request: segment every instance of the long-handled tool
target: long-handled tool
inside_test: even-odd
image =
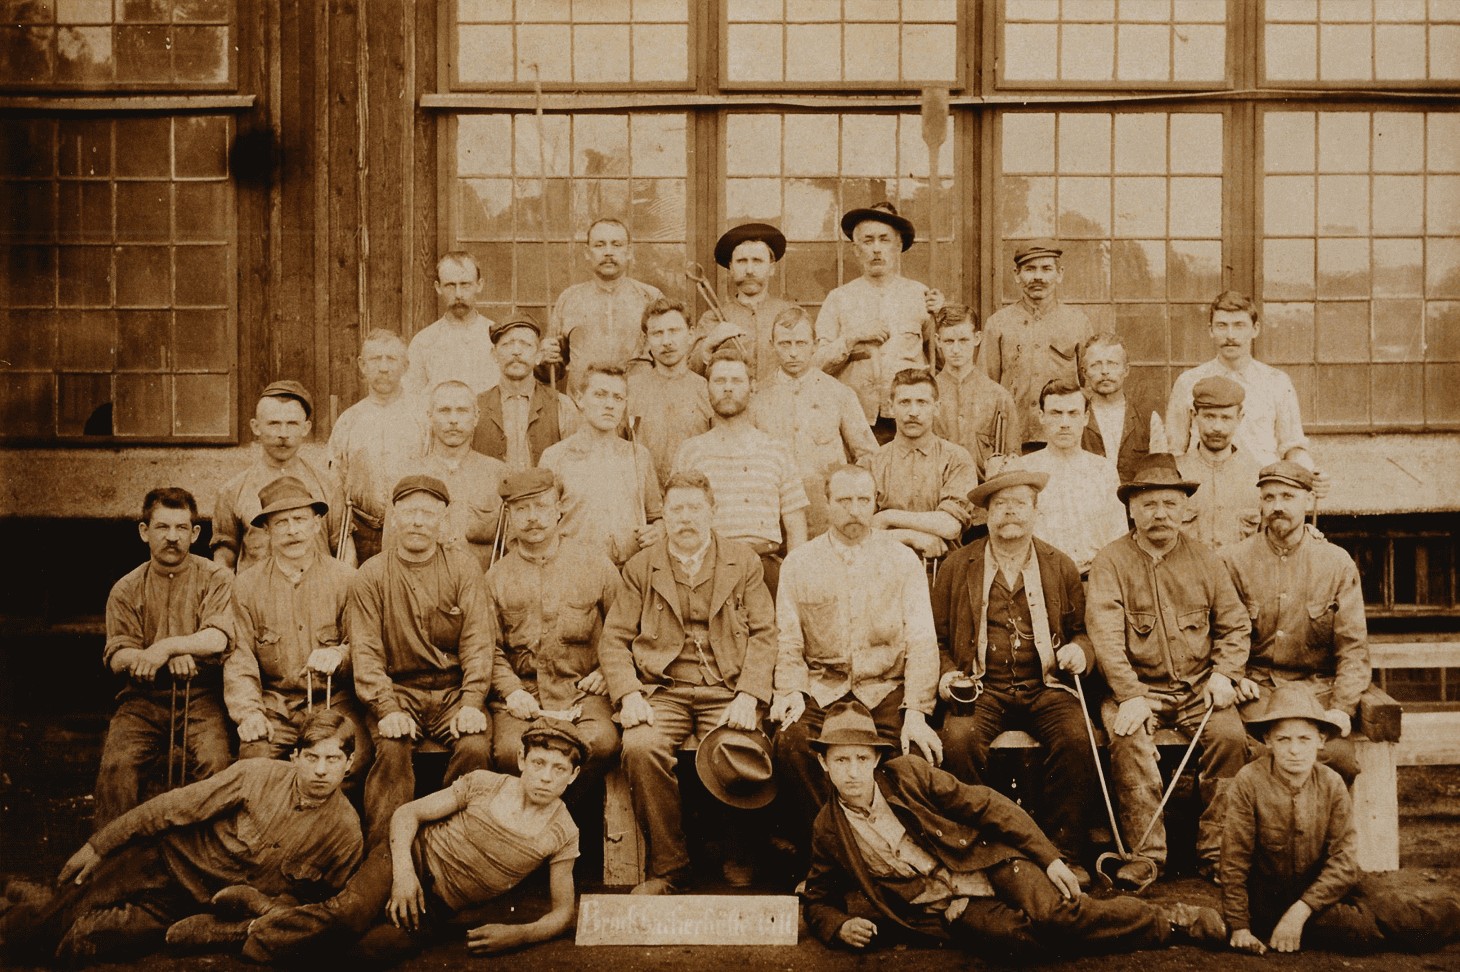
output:
[[[550,271],[548,219],[547,174],[546,166],[543,100],[543,92],[539,65],[535,62],[530,65],[534,75],[533,81],[535,105],[536,136],[539,159],[539,184],[541,215],[541,245],[544,294],[544,321],[551,317],[552,291],[550,284]],[[557,392],[557,366],[553,365],[548,368],[551,391]]]
[[[314,688],[313,669],[306,667],[305,671],[306,679],[307,701],[306,712],[312,713],[314,705]],[[332,672],[327,672],[325,676],[325,700],[324,705],[326,710],[330,710],[332,703]]]
[[[1142,892],[1154,882],[1158,875],[1158,867],[1152,860],[1137,855],[1139,850],[1150,836],[1156,825],[1162,818],[1165,806],[1174,792],[1181,776],[1195,750],[1215,708],[1209,703],[1168,785],[1145,830],[1137,841],[1132,844],[1128,854],[1120,846],[1117,827],[1112,830],[1117,835],[1117,852],[1105,852],[1096,859],[1096,871],[1104,882],[1113,887],[1115,878],[1107,871],[1107,866],[1117,861],[1122,865],[1129,863],[1138,863],[1148,868],[1148,875],[1133,882],[1129,889],[1136,893]]]
[[[505,554],[505,534],[506,506],[504,502],[499,509],[499,511],[489,563],[489,568],[494,565],[499,558]]]
[[[684,274],[695,286],[696,292],[705,302],[719,324],[724,324],[728,321],[715,294],[713,286],[700,263],[690,262],[685,265]],[[738,334],[731,337],[740,355],[753,363]]]
[[[170,697],[170,707],[166,784],[168,791],[175,787],[175,773],[177,730],[177,703],[178,687],[175,679],[171,682]]]
[[[947,136],[949,101],[948,88],[928,87],[921,91],[922,132],[928,155],[929,188],[928,198],[929,267],[928,272],[929,286],[937,287],[937,261],[939,236],[937,215],[939,209],[937,198],[940,187],[940,153]],[[926,342],[927,362],[930,369],[936,368],[936,349],[935,345],[936,327],[931,327]]]
[[[1097,774],[1118,856],[1123,860],[1128,860],[1129,856],[1123,842],[1117,821],[1107,780],[1105,775],[1092,720],[1088,707],[1081,677],[1078,673],[1072,673]]]
[[[353,504],[347,500],[344,508],[341,527],[335,554],[337,560],[344,561],[346,557],[346,546],[349,538],[353,515]]]
[[[191,676],[184,680],[182,686],[183,699],[181,733],[181,758],[177,759],[178,732],[178,699],[179,687],[175,677],[171,683],[170,702],[169,735],[166,782],[169,791],[178,785],[186,785],[190,721],[190,694]],[[179,765],[175,776],[174,769],[175,763]]]
[[[628,426],[633,457],[635,478],[634,490],[640,527],[647,525],[647,521],[642,474],[639,461],[637,432],[642,416],[638,415],[633,415],[628,417]]]

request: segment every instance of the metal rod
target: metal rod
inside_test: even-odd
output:
[[[544,293],[544,317],[550,319],[551,309],[550,262],[548,248],[548,209],[543,100],[543,93],[539,65],[535,62],[530,65],[534,75],[534,94],[537,144],[539,156],[539,183],[541,212],[542,262]],[[548,368],[551,390],[557,392],[557,366],[553,365]]]

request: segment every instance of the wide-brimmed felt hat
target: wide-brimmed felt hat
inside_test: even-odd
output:
[[[879,734],[870,711],[861,703],[854,700],[836,702],[827,710],[820,733],[815,739],[807,740],[810,746],[819,750],[834,745],[864,745],[890,749],[894,746]]]
[[[262,390],[259,397],[288,398],[298,401],[304,409],[307,419],[312,416],[313,408],[312,398],[308,390],[298,381],[285,379],[272,382]]]
[[[257,493],[262,510],[251,519],[251,525],[255,527],[263,527],[270,515],[279,512],[307,507],[311,507],[317,515],[326,515],[329,508],[327,503],[314,496],[299,478],[292,476],[281,476],[266,485]]]
[[[755,809],[770,804],[776,793],[771,742],[764,732],[757,730],[749,731],[721,725],[705,736],[697,749],[695,761],[697,773],[708,791],[724,804],[743,809]]]
[[[393,504],[413,492],[426,492],[436,497],[449,505],[451,501],[449,491],[445,483],[437,477],[423,474],[412,474],[401,478],[396,484],[392,491],[391,498]]]
[[[565,720],[540,716],[525,729],[521,738],[524,745],[534,739],[556,739],[570,744],[578,750],[580,764],[590,756],[588,745],[574,724]]]
[[[1286,719],[1303,719],[1313,722],[1329,737],[1341,735],[1341,727],[1327,718],[1325,711],[1308,685],[1300,682],[1283,682],[1264,694],[1262,698],[1242,707],[1241,714],[1247,727],[1252,734],[1260,738],[1274,723]]]
[[[742,243],[750,241],[759,241],[765,243],[771,252],[773,262],[780,260],[785,253],[787,242],[780,230],[767,223],[752,222],[739,225],[731,228],[721,235],[714,247],[714,258],[718,265],[728,268],[735,249]]]
[[[1131,496],[1144,491],[1163,489],[1177,489],[1190,496],[1201,484],[1184,479],[1177,466],[1175,458],[1171,453],[1152,453],[1142,459],[1134,471],[1131,479],[1120,484],[1116,493],[1122,502],[1127,502]]]
[[[1311,492],[1314,488],[1314,476],[1311,470],[1291,460],[1280,460],[1262,468],[1258,474],[1257,485],[1272,481],[1288,484]]]
[[[1037,493],[1047,486],[1049,478],[1048,473],[1015,468],[1011,468],[1006,471],[993,476],[979,485],[968,494],[970,501],[977,506],[986,508],[995,494],[1005,489],[1017,486],[1031,486]]]
[[[494,322],[489,328],[489,340],[495,345],[500,339],[503,334],[516,327],[525,327],[531,329],[540,338],[542,334],[542,327],[531,315],[521,312],[515,312],[501,322]]]
[[[875,221],[883,223],[895,229],[902,238],[902,251],[908,250],[913,244],[915,237],[915,228],[912,222],[898,214],[895,207],[889,202],[880,202],[869,208],[856,208],[844,214],[841,220],[841,226],[846,237],[850,240],[857,225],[866,221]]]

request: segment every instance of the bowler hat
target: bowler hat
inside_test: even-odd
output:
[[[827,710],[820,733],[816,739],[808,740],[810,746],[821,749],[834,745],[863,745],[892,749],[892,744],[881,737],[869,710],[860,701],[848,700],[835,703]]]
[[[447,504],[451,501],[448,489],[444,482],[433,476],[422,474],[412,474],[401,478],[396,484],[392,491],[391,498],[393,504],[413,492],[425,492],[435,496]]]
[[[1303,719],[1313,722],[1328,736],[1341,735],[1341,727],[1329,719],[1309,686],[1301,682],[1282,682],[1260,699],[1243,707],[1242,715],[1247,728],[1256,736],[1262,736],[1274,723],[1286,719]]]
[[[1128,502],[1131,496],[1144,491],[1163,489],[1177,489],[1189,496],[1196,491],[1200,484],[1183,478],[1176,464],[1175,456],[1168,453],[1151,453],[1140,461],[1130,480],[1123,482],[1118,486],[1117,494],[1122,503]]]
[[[552,470],[539,467],[534,467],[524,470],[514,472],[502,478],[498,490],[501,499],[508,503],[543,493],[557,485],[557,478]]]
[[[1061,258],[1063,251],[1054,241],[1047,239],[1036,239],[1022,244],[1016,248],[1014,255],[1014,261],[1016,268],[1030,260],[1044,257]]]
[[[765,733],[758,730],[744,730],[721,725],[706,735],[699,745],[696,755],[696,770],[707,790],[724,804],[743,809],[756,809],[769,804],[776,794],[771,744]]]
[[[272,382],[261,391],[260,397],[288,398],[298,401],[304,409],[307,420],[312,416],[313,408],[312,398],[309,392],[300,382],[286,379]]]
[[[1241,384],[1229,378],[1219,375],[1213,375],[1198,381],[1193,388],[1193,407],[1197,409],[1208,408],[1223,408],[1241,405],[1245,399],[1245,390]]]
[[[494,322],[489,328],[489,339],[495,345],[506,332],[517,327],[525,327],[533,330],[535,334],[541,337],[542,333],[541,325],[530,315],[523,312],[515,312],[501,322]]]
[[[251,523],[255,528],[264,526],[269,516],[274,513],[310,506],[317,515],[325,515],[329,508],[327,503],[318,499],[312,494],[301,480],[293,476],[281,476],[266,485],[257,493],[262,510],[252,518]]]
[[[578,751],[580,764],[589,756],[589,747],[573,723],[560,719],[540,716],[525,729],[521,738],[524,746],[534,739],[557,739],[574,746]]]
[[[969,493],[969,499],[977,506],[986,508],[995,494],[1005,489],[1017,486],[1031,486],[1037,493],[1047,485],[1049,478],[1048,473],[1007,467],[1007,471],[995,475],[979,485]]]
[[[858,208],[845,213],[841,220],[841,226],[846,237],[852,240],[855,227],[865,221],[881,222],[895,229],[901,237],[902,243],[901,250],[906,251],[912,246],[915,238],[915,228],[912,222],[898,214],[895,207],[889,202],[880,202],[869,208]]]
[[[1312,471],[1292,460],[1280,460],[1261,468],[1257,480],[1257,485],[1272,481],[1285,483],[1311,492],[1314,487],[1314,477]]]
[[[717,241],[714,248],[714,256],[716,263],[723,267],[728,268],[735,249],[741,242],[758,241],[765,243],[771,252],[773,262],[778,261],[783,257],[787,244],[785,237],[776,227],[766,223],[752,222],[733,227],[725,232]]]

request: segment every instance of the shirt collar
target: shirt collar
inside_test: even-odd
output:
[[[555,559],[562,547],[562,537],[560,534],[556,541],[545,551],[540,553],[530,552],[519,543],[513,545],[513,549],[521,556],[524,561],[535,566],[541,567],[546,565]]]
[[[882,794],[880,788],[873,782],[873,796],[870,806],[865,809],[854,807],[843,801],[838,796],[838,802],[847,814],[869,822],[877,818],[884,812],[890,811],[885,799]]]
[[[832,550],[847,564],[853,563],[865,553],[867,544],[866,540],[856,545],[849,544],[837,537],[833,531],[829,530],[825,534]]]
[[[930,454],[935,434],[928,432],[918,439],[910,439],[901,435],[896,435],[894,441],[900,443],[900,450],[905,453],[914,452],[926,456]]]
[[[688,557],[683,557],[674,551],[672,547],[668,548],[669,555],[691,579],[700,572],[713,540],[712,534],[700,548]]]

